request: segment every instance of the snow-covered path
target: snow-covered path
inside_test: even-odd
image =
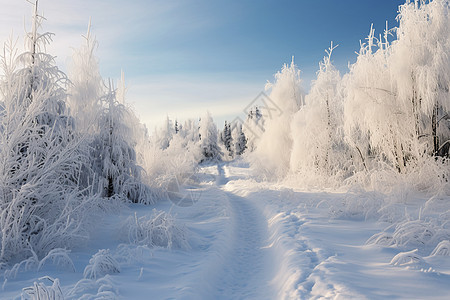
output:
[[[134,205],[98,220],[98,229],[87,244],[71,251],[70,255],[76,270],[60,269],[49,264],[38,271],[34,270],[18,273],[17,278],[11,278],[0,292],[0,299],[20,299],[21,289],[31,285],[41,277],[48,276],[59,279],[66,299],[292,299],[446,299],[450,291],[450,261],[447,256],[426,256],[431,252],[424,252],[423,261],[402,266],[390,265],[392,258],[400,252],[413,250],[379,245],[365,245],[368,239],[385,228],[386,224],[360,218],[352,212],[342,218],[330,217],[331,208],[352,195],[345,193],[317,191],[311,192],[293,189],[281,184],[254,181],[247,164],[239,162],[202,166],[198,175],[198,184],[194,193],[198,198],[192,206],[178,206],[169,201],[162,201],[154,206]],[[128,243],[117,236],[125,221],[129,216],[150,217],[154,209],[167,212],[173,215],[179,228],[185,228],[190,248],[185,249],[158,247]],[[107,249],[120,264],[120,273],[111,274],[93,281],[83,279],[83,271],[92,256],[101,249]],[[76,293],[71,293],[76,286]]]
[[[267,221],[263,216],[261,211],[251,202],[247,199],[236,195],[230,192],[224,191],[227,200],[230,204],[230,225],[232,229],[232,238],[229,249],[225,254],[224,259],[225,263],[217,273],[216,284],[217,291],[213,297],[215,299],[273,299],[274,295],[270,288],[270,282],[272,273],[271,266],[273,259],[271,249],[267,247],[268,241]],[[217,182],[222,186],[228,182],[227,172],[223,165],[218,165],[218,178]]]

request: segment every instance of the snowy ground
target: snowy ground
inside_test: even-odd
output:
[[[168,201],[152,206],[133,205],[97,222],[96,234],[87,245],[82,245],[69,254],[74,264],[74,272],[70,267],[62,268],[46,263],[40,268],[18,273],[17,278],[11,278],[4,284],[0,299],[20,298],[22,288],[30,286],[41,277],[46,276],[59,279],[63,294],[69,299],[111,299],[371,299],[446,299],[450,293],[450,255],[430,255],[432,249],[421,248],[418,253],[405,254],[391,264],[392,259],[402,251],[395,247],[376,245],[366,245],[366,241],[375,234],[383,231],[390,224],[353,218],[330,218],[330,208],[335,203],[341,203],[347,194],[334,192],[310,192],[295,190],[279,184],[258,183],[251,178],[249,168],[242,162],[203,167],[199,175],[200,184],[193,191],[196,202],[190,206],[178,206]],[[184,230],[189,246],[175,245],[170,249],[163,247],[153,247],[127,242],[122,233],[126,218],[152,215],[154,209],[170,212],[175,218],[180,230]],[[111,256],[120,267],[121,272],[92,279],[83,279],[83,272],[90,259],[100,249],[109,249]],[[42,280],[48,286],[50,281]]]

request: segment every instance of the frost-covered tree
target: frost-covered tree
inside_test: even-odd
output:
[[[415,134],[421,142],[427,142],[427,152],[434,155],[445,154],[441,147],[450,137],[448,115],[450,108],[450,19],[449,15],[450,9],[450,2],[446,0],[439,0],[429,1],[422,0],[413,2],[409,1],[400,7],[398,16],[399,27],[396,31],[396,41],[392,44],[389,62],[391,66],[392,78],[396,89],[395,93],[398,100],[413,117]]]
[[[355,158],[360,158],[361,166],[365,166],[372,161],[383,161],[387,162],[399,171],[403,170],[406,164],[406,151],[410,150],[412,145],[409,143],[414,132],[412,121],[407,111],[398,101],[396,89],[391,80],[390,66],[388,61],[391,48],[387,41],[387,32],[384,40],[375,40],[374,30],[371,28],[366,44],[362,44],[356,63],[351,66],[349,74],[344,79],[346,87],[345,94],[345,125],[349,144],[354,151]]]
[[[82,46],[73,53],[68,75],[72,84],[69,87],[69,91],[68,103],[71,113],[75,118],[77,130],[87,135],[98,133],[97,119],[101,111],[102,107],[101,98],[104,94],[105,87],[99,71],[98,60],[94,53],[99,45],[91,33],[89,24],[86,36],[84,36],[84,42]]]
[[[223,153],[222,153],[218,144],[218,135],[217,128],[210,113],[208,111],[205,116],[200,120],[200,127],[199,131],[200,141],[200,147],[202,155],[201,162],[206,161],[214,161],[221,160]]]
[[[233,143],[233,139],[232,135],[231,128],[230,124],[226,121],[225,122],[224,128],[220,133],[220,139],[223,144],[225,149],[228,153],[228,156],[233,157],[234,155]]]
[[[26,35],[26,51],[18,56],[14,43],[7,44],[1,60],[3,72],[0,84],[0,98],[2,109],[0,117],[0,190],[0,262],[8,262],[36,255],[40,258],[54,248],[63,247],[71,247],[86,236],[86,212],[92,199],[79,189],[78,182],[82,165],[86,159],[82,143],[74,130],[73,121],[68,115],[65,104],[66,99],[67,76],[55,66],[54,57],[46,53],[45,47],[51,40],[51,34],[38,32],[41,20],[37,13],[37,1],[34,7],[33,25],[31,32]]]
[[[270,91],[270,98],[276,106],[279,111],[277,114],[273,114],[265,120],[264,131],[259,140],[254,155],[254,165],[260,172],[264,176],[275,178],[280,178],[286,175],[289,169],[291,152],[293,143],[291,133],[291,123],[294,115],[299,109],[302,103],[302,96],[300,75],[300,71],[292,60],[290,65],[285,64],[280,72],[275,75],[275,82],[266,84],[266,89]]]
[[[154,135],[154,139],[158,141],[157,142],[162,150],[167,149],[169,146],[174,134],[176,134],[176,130],[174,125],[173,127],[173,123],[170,119],[168,115],[163,125],[155,131]]]
[[[319,65],[319,70],[317,73],[317,79],[313,81],[310,93],[305,98],[305,105],[295,115],[292,125],[293,147],[290,164],[292,172],[300,172],[302,175],[309,174],[308,178],[313,179],[312,172],[327,178],[331,175],[335,175],[345,170],[344,164],[349,161],[350,157],[346,157],[347,148],[344,143],[344,139],[342,127],[343,123],[342,115],[343,111],[343,99],[339,91],[339,87],[341,79],[338,71],[331,62],[331,55],[335,47],[331,46],[326,52],[327,54]]]
[[[125,198],[134,203],[142,202],[147,203],[152,201],[150,191],[147,186],[143,184],[141,176],[142,168],[137,164],[137,160],[135,148],[137,143],[136,127],[132,126],[136,119],[132,111],[125,106],[124,100],[125,90],[123,76],[119,90],[115,90],[110,82],[108,93],[102,98],[103,106],[98,125],[100,129],[98,136],[96,136],[92,144],[94,151],[93,155],[95,172],[99,178],[99,182],[102,195],[106,197],[111,197],[115,195]]]
[[[175,121],[174,128],[175,134],[178,134],[181,129],[182,131],[182,125],[178,123],[178,122],[177,118]]]
[[[195,143],[199,142],[200,137],[199,128],[199,123],[192,119],[187,119],[189,120],[186,120],[183,126],[180,130],[180,134],[188,141]]]
[[[247,148],[247,139],[243,131],[243,127],[242,124],[238,124],[232,127],[232,136],[234,143],[233,143],[235,155],[239,156],[243,154]]]
[[[139,164],[144,168],[145,172],[143,175],[146,184],[152,187],[155,192],[159,192],[159,199],[163,198],[165,189],[170,189],[173,193],[174,184],[182,183],[194,173],[196,172],[197,165],[202,156],[200,152],[199,141],[199,132],[198,123],[194,120],[189,119],[185,121],[184,126],[179,125],[179,130],[178,134],[174,134],[167,149],[160,149],[159,140],[152,136],[149,138],[139,139],[137,146],[138,160]]]
[[[450,42],[449,27],[449,0],[444,0],[408,2],[400,7],[399,19],[400,23],[396,31],[397,39],[390,43],[388,38],[392,31],[386,29],[384,36],[376,38],[372,28],[366,43],[362,44],[356,63],[351,66],[350,72],[345,79],[345,124],[347,140],[355,152],[355,157],[360,157],[363,166],[367,169],[369,162],[382,162],[401,173],[407,172],[407,168],[420,162],[426,153],[436,155],[443,151],[441,144],[448,139],[448,124],[446,120],[449,107],[450,63],[448,54]]]

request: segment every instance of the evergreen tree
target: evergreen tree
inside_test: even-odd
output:
[[[175,134],[178,134],[180,130],[181,125],[179,124],[177,120],[175,120],[175,127],[174,125]]]
[[[147,203],[152,201],[151,196],[151,192],[147,186],[143,183],[141,175],[142,169],[138,166],[135,148],[137,143],[136,136],[136,129],[130,125],[135,122],[135,117],[131,110],[126,107],[124,103],[124,81],[122,76],[122,84],[118,90],[114,89],[110,82],[108,92],[102,99],[103,106],[98,125],[101,130],[94,140],[93,145],[94,152],[91,156],[95,159],[94,166],[97,175],[100,179],[100,191],[104,197],[111,197],[116,195],[124,198],[134,203]]]
[[[54,57],[46,53],[45,47],[51,40],[51,33],[38,34],[41,18],[37,15],[37,0],[34,9],[32,30],[26,37],[28,50],[17,57],[14,43],[6,45],[2,61],[3,75],[0,85],[0,100],[4,108],[0,116],[0,139],[2,143],[0,150],[0,263],[35,255],[41,257],[54,248],[63,247],[71,247],[86,236],[86,227],[84,223],[85,211],[92,199],[80,191],[78,184],[81,168],[86,159],[83,143],[74,130],[73,120],[68,116],[65,103],[67,96],[67,76],[55,66]]]
[[[231,127],[230,124],[225,121],[224,129],[223,130],[220,135],[221,136],[221,140],[225,148],[228,152],[229,157],[233,157],[234,153],[233,144],[233,139],[231,131]]]
[[[242,128],[242,124],[238,124],[238,125],[233,127],[232,133],[234,144],[234,151],[235,155],[242,155],[245,151],[247,148],[247,140]]]

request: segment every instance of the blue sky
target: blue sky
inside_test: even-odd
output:
[[[360,41],[367,36],[372,22],[379,34],[385,28],[386,19],[391,27],[397,25],[395,18],[398,8],[405,1],[395,0],[377,0],[253,1],[208,1],[204,0],[180,1],[131,0],[127,1],[105,0],[92,1],[40,0],[40,10],[48,20],[44,24],[44,30],[55,33],[54,43],[47,50],[57,57],[58,64],[64,69],[73,49],[80,45],[90,17],[92,17],[92,30],[99,43],[98,54],[102,75],[106,78],[120,78],[120,70],[124,71],[128,89],[128,100],[134,107],[141,119],[150,129],[164,120],[166,115],[183,120],[189,117],[196,118],[209,109],[221,127],[225,119],[232,120],[262,91],[267,80],[272,80],[275,73],[294,56],[295,62],[302,71],[305,91],[309,88],[310,81],[314,78],[319,62],[332,41],[340,46],[333,52],[333,61],[342,73],[347,72],[347,63],[355,61]],[[31,7],[25,0],[21,1],[0,0],[0,42],[5,41],[13,29],[13,35],[22,37],[24,24],[29,24]]]

